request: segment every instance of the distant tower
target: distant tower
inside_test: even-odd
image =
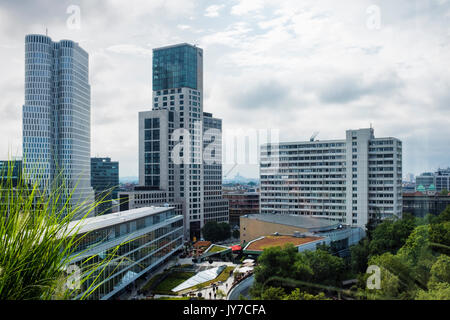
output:
[[[53,42],[50,37],[42,35],[27,35],[25,39],[25,103],[23,107],[23,146],[24,166],[28,173],[37,173],[41,185],[48,186],[60,178],[59,183],[64,182],[66,194],[73,192],[70,203],[74,205],[92,202],[94,196],[90,181],[90,88],[88,76],[89,62],[88,54],[75,42],[68,40]],[[32,180],[37,178],[35,174],[27,177]]]

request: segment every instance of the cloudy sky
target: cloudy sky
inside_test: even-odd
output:
[[[29,33],[45,33],[46,27],[53,40],[70,39],[78,42],[90,55],[90,79],[92,94],[92,156],[108,156],[120,162],[120,176],[137,176],[138,160],[138,111],[151,110],[151,48],[182,42],[194,43],[204,49],[204,110],[222,119],[224,130],[238,130],[243,128],[279,130],[281,141],[304,141],[318,130],[318,140],[345,138],[345,130],[373,126],[377,137],[392,136],[403,140],[404,173],[417,173],[450,166],[450,0],[357,0],[353,1],[317,0],[230,0],[226,1],[156,0],[69,0],[0,0],[0,159],[8,158],[9,154],[21,156],[21,111],[24,100],[24,36]],[[258,176],[258,167],[254,165],[235,167],[230,176],[239,171],[243,176],[254,177]],[[231,167],[225,166],[225,174]]]

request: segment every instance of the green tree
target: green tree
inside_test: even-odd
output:
[[[430,272],[430,283],[446,282],[450,284],[450,257],[446,255],[443,254],[439,256],[439,257],[433,265]]]
[[[225,223],[218,223],[214,221],[210,221],[206,223],[202,229],[202,233],[205,240],[214,242],[219,241],[223,241],[229,239],[231,235],[231,228],[229,224]]]
[[[251,291],[252,296],[257,297],[261,297],[267,286],[290,288],[297,287],[304,291],[314,294],[322,290],[321,286],[337,286],[339,285],[345,271],[345,264],[342,258],[331,255],[329,252],[318,249],[314,251],[307,251],[299,253],[296,247],[291,244],[289,244],[282,248],[274,247],[265,249],[258,259],[258,265],[255,269],[255,282]]]
[[[419,290],[416,295],[415,299],[420,300],[450,300],[450,257],[444,254],[441,254],[432,267],[430,273],[430,278],[427,290]]]
[[[233,230],[232,234],[233,238],[237,238],[236,239],[240,237],[240,231],[238,229],[234,229],[236,230]]]
[[[450,222],[443,222],[439,223],[431,224],[429,230],[429,237],[430,245],[432,246],[433,250],[437,252],[446,254],[450,254]]]
[[[436,284],[431,286],[427,291],[423,290],[419,290],[415,298],[417,300],[450,300],[450,284],[448,283],[438,283]]]
[[[448,205],[444,211],[437,217],[437,223],[445,222],[449,222],[450,220],[450,205]]]
[[[279,287],[267,287],[261,294],[261,299],[264,300],[283,300],[286,295],[285,291],[283,288]]]
[[[400,258],[388,252],[378,256],[374,256],[369,259],[369,265],[375,265],[380,268],[381,284],[381,289],[371,289],[365,288],[365,295],[370,299],[398,299],[405,290],[409,286],[411,282],[409,279],[409,269],[407,264]],[[366,279],[370,275],[365,275]]]
[[[402,247],[408,237],[416,226],[416,220],[412,215],[406,214],[403,218],[395,221],[387,220],[378,225],[373,232],[372,238],[370,242],[370,255],[381,254],[387,252],[395,253],[400,247]]]
[[[366,271],[367,269],[368,264],[367,264],[369,256],[370,249],[369,248],[369,241],[368,239],[364,239],[359,242],[359,243],[355,245],[350,247],[350,252],[351,254],[350,259],[350,263],[351,271],[355,273],[361,273]]]
[[[273,247],[265,249],[258,259],[258,265],[255,269],[255,279],[257,283],[264,284],[269,278],[274,277],[280,277],[284,278],[291,277],[296,271],[295,263],[298,250],[291,244],[287,244],[283,249],[280,247]],[[307,270],[308,273],[312,273],[312,270]]]
[[[332,255],[328,252],[321,250],[317,250],[313,251],[305,251],[298,254],[298,258],[295,265],[296,268],[305,269],[312,269],[312,282],[317,284],[326,285],[339,286],[345,272],[345,264],[342,258]],[[308,281],[309,277],[305,279],[298,279],[301,280]]]
[[[299,290],[301,289],[297,288],[296,288],[284,297],[283,300],[329,300],[331,299],[327,298],[323,292],[318,293],[320,294],[315,295],[305,292]]]

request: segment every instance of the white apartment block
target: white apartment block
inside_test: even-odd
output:
[[[375,138],[374,129],[370,129],[348,130],[345,139],[337,140],[294,142],[287,142],[276,144],[266,144],[261,146],[260,178],[261,182],[260,209],[262,213],[298,214],[329,219],[348,225],[365,227],[370,217],[386,218],[396,216],[401,218],[402,210],[402,142],[393,137]]]

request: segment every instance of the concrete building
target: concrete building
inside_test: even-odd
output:
[[[415,216],[419,217],[423,217],[427,214],[439,215],[441,213],[450,205],[450,194],[444,195],[437,192],[432,193],[420,192],[419,191],[412,193],[403,193],[403,213],[409,213]]]
[[[231,192],[225,192],[223,197],[229,200],[229,208],[230,224],[232,228],[240,225],[240,217],[244,215],[253,214],[257,214],[260,212],[259,203],[259,192],[250,192],[241,190],[241,192],[237,191]]]
[[[423,188],[427,190],[435,190],[440,193],[443,190],[450,190],[450,168],[446,169],[439,169],[435,172],[426,172],[416,177],[416,190],[419,191]]]
[[[95,192],[95,200],[100,203],[96,208],[96,214],[106,214],[111,213],[115,210],[117,205],[113,200],[118,200],[119,174],[119,162],[115,161],[111,161],[111,158],[91,158],[91,185]]]
[[[131,210],[84,219],[81,225],[76,225],[79,221],[75,221],[68,225],[70,229],[79,228],[77,236],[80,240],[77,249],[73,254],[75,258],[71,263],[80,266],[89,259],[90,263],[99,263],[101,259],[109,259],[108,255],[115,253],[114,258],[107,262],[104,272],[100,274],[100,279],[94,284],[100,286],[88,298],[92,300],[104,300],[112,298],[143,275],[150,273],[155,270],[183,247],[183,215],[177,215],[172,207],[152,207]],[[87,291],[93,280],[82,283],[78,297]]]
[[[260,168],[261,192],[260,201],[261,213],[296,214],[324,218],[348,225],[364,227],[371,216],[377,215],[383,218],[395,216],[401,217],[402,209],[402,142],[393,137],[375,138],[374,129],[370,129],[348,130],[345,139],[333,140],[297,142],[286,142],[278,144],[266,144],[261,146],[261,159]]]
[[[308,250],[314,250],[319,244],[332,245],[338,250],[347,250],[349,246],[355,244],[365,236],[364,228],[346,226],[330,220],[299,215],[273,214],[254,214],[241,216],[240,221],[240,229],[241,241],[244,247],[244,253],[249,254],[260,254],[266,248],[276,246],[283,246],[287,243],[291,243],[298,248],[299,251]]]
[[[228,222],[228,202],[221,197],[222,173],[222,163],[221,146],[222,124],[220,119],[214,118],[211,114],[203,112],[203,50],[188,43],[153,49],[153,111],[139,112],[139,185],[167,192],[167,204],[182,203],[185,220],[185,233],[187,238],[200,238],[200,231],[206,221]]]
[[[25,39],[25,103],[23,107],[23,148],[24,168],[27,174],[26,178],[32,181],[38,181],[43,188],[49,188],[52,183],[65,185],[65,194],[61,197],[62,204],[68,195],[72,193],[70,205],[76,206],[82,203],[88,204],[92,203],[94,196],[90,181],[90,119],[91,110],[89,76],[89,54],[75,42],[68,40],[53,42],[50,37],[42,35],[27,35]]]
[[[167,192],[153,187],[139,186],[135,186],[132,191],[119,191],[118,196],[120,203],[119,211],[124,211],[138,208],[151,207],[151,206],[160,207],[168,205],[175,208],[176,214],[183,215],[183,202],[173,202],[169,203],[167,202],[168,198]]]

